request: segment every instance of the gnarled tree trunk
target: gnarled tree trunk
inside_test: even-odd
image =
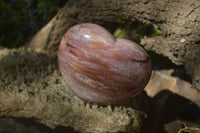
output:
[[[146,38],[142,39],[141,43],[145,49],[154,51],[167,57],[174,63],[178,65],[184,65],[188,73],[192,76],[193,81],[193,85],[200,91],[200,60],[198,57],[200,54],[200,16],[199,18],[200,10],[200,1],[196,0],[167,0],[163,1],[157,0],[103,0],[105,1],[93,0],[90,1],[86,0],[75,0],[73,1],[68,1],[61,11],[59,11],[55,17],[34,36],[27,46],[33,49],[38,49],[50,51],[56,51],[58,47],[59,42],[62,36],[67,30],[71,26],[78,23],[87,22],[92,22],[104,25],[114,22],[119,19],[123,19],[133,21],[137,21],[145,23],[149,23],[158,25],[166,34],[166,38],[161,36],[150,38]]]

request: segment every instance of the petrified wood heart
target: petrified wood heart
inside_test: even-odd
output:
[[[98,25],[90,23],[84,23],[73,26],[69,29],[63,37],[60,44],[58,52],[58,57],[59,67],[62,74],[66,82],[75,94],[82,99],[90,102],[104,104],[115,104],[119,102],[124,101],[131,98],[135,96],[142,91],[148,82],[150,77],[152,68],[150,59],[147,53],[137,44],[129,40],[121,39],[117,39],[112,36],[112,34],[102,27]]]

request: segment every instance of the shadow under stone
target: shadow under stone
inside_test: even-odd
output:
[[[153,105],[151,109],[151,112],[149,117],[145,122],[142,133],[147,133],[145,132],[152,133],[167,133],[165,129],[165,125],[169,123],[171,123],[175,121],[179,121],[190,122],[194,123],[200,120],[200,109],[195,103],[190,100],[178,95],[171,92],[167,90],[163,90],[165,91],[162,91],[155,96],[153,98]]]

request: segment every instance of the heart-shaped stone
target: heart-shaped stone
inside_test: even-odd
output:
[[[104,104],[108,104],[117,103],[135,96],[144,89],[150,78],[152,68],[150,59],[147,53],[137,44],[129,40],[121,39],[117,39],[112,36],[112,34],[102,27],[98,25],[90,23],[82,23],[74,26],[69,29],[63,37],[60,44],[58,53],[58,57],[59,67],[63,77],[66,82],[75,94],[79,97],[89,102]]]

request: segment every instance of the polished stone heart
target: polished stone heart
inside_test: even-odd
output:
[[[63,37],[60,44],[58,52],[58,57],[59,67],[63,77],[66,82],[71,89],[77,96],[86,101],[91,102],[103,104],[108,104],[117,103],[135,96],[142,91],[148,82],[150,77],[152,68],[150,59],[147,53],[139,45],[132,41],[124,39],[117,39],[112,36],[112,34],[102,27],[98,25],[90,23],[84,23],[73,26],[69,29]]]

